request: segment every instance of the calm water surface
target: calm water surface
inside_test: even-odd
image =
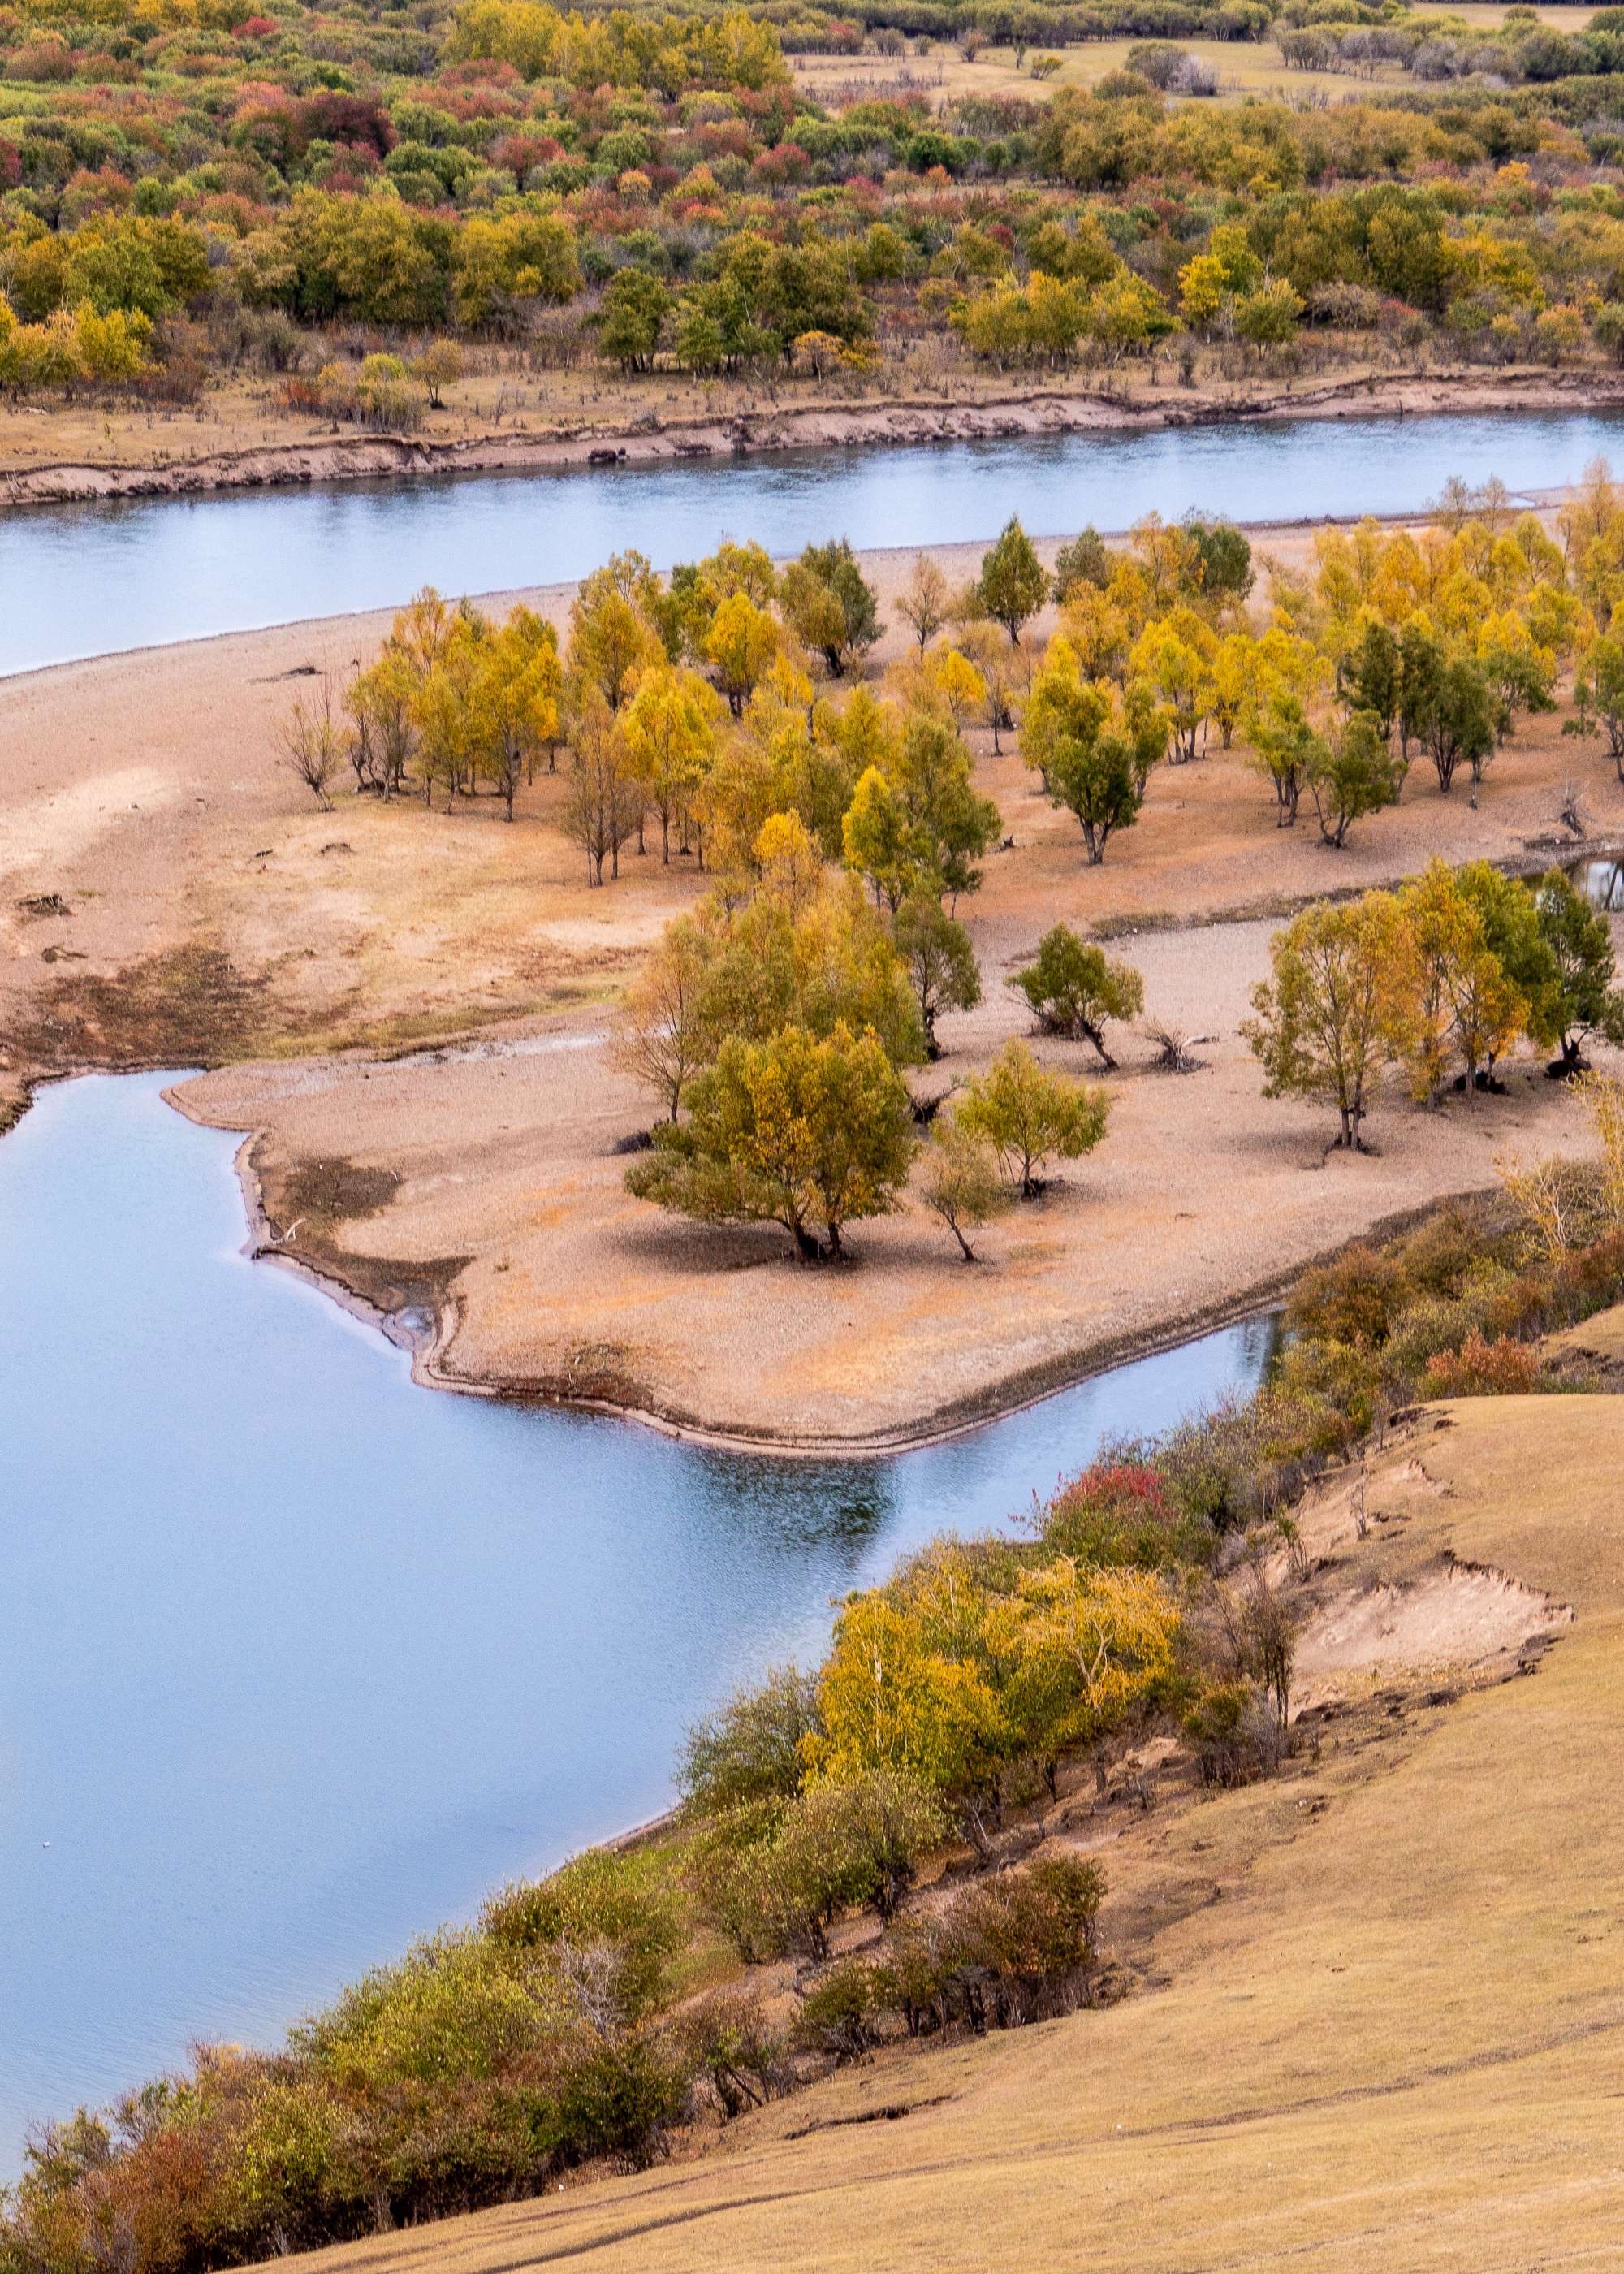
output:
[[[1266,1322],[1238,1328],[1105,1376],[949,1445],[875,1464],[810,1465],[714,1454],[602,1419],[520,1409],[417,1389],[402,1353],[293,1275],[247,1262],[232,1138],[192,1126],[161,1101],[162,1076],[94,1077],[48,1089],[0,1149],[0,2171],[13,2167],[24,2120],[102,2097],[178,2059],[196,2035],[266,2040],[312,2002],[442,1919],[466,1915],[492,1886],[659,1809],[681,1727],[741,1676],[822,1644],[836,1597],[942,1529],[995,1526],[1114,1433],[1154,1429],[1259,1378],[1269,1344]]]
[[[0,673],[120,649],[402,602],[425,582],[455,595],[575,578],[622,546],[638,546],[660,568],[707,553],[725,533],[756,538],[777,555],[841,533],[860,547],[984,538],[1016,512],[1034,535],[1123,528],[1153,508],[1171,519],[1195,507],[1246,520],[1420,508],[1454,473],[1477,484],[1495,473],[1518,491],[1569,482],[1624,433],[1616,416],[1506,414],[1496,416],[1297,421],[1156,433],[845,450],[537,476],[491,477],[19,511],[0,519]]]

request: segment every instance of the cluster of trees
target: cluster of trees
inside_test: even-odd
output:
[[[1470,1099],[1493,1084],[1495,1063],[1522,1037],[1560,1053],[1553,1072],[1583,1072],[1584,1043],[1593,1035],[1624,1043],[1624,997],[1613,987],[1614,959],[1608,924],[1559,870],[1530,886],[1481,861],[1453,872],[1435,860],[1422,876],[1395,892],[1371,892],[1349,903],[1319,903],[1293,918],[1271,941],[1272,977],[1256,989],[1246,1037],[1266,1072],[1266,1093],[1324,1099],[1337,1108],[1340,1145],[1361,1148],[1363,1124],[1384,1075],[1402,1067],[1416,1099],[1435,1105],[1452,1081]]]
[[[1365,351],[1372,331],[1409,347],[1428,331],[1487,361],[1624,352],[1616,129],[1606,89],[1621,35],[1607,23],[1572,40],[1518,20],[1488,46],[1531,82],[1515,93],[1478,85],[1311,112],[1263,98],[1225,108],[1169,100],[1193,86],[1178,49],[1149,45],[1094,89],[1044,95],[1034,53],[1032,95],[890,94],[823,109],[796,88],[781,49],[803,35],[838,44],[856,28],[785,0],[759,11],[564,12],[536,0],[480,0],[420,22],[202,4],[21,11],[0,33],[0,278],[24,334],[0,366],[11,388],[128,383],[178,390],[244,361],[277,374],[335,360],[300,328],[362,324],[344,359],[402,350],[401,332],[456,330],[641,373],[661,358],[690,373],[854,369],[927,336],[999,365],[1152,352],[1171,333],[1275,355],[1312,329]],[[1040,19],[1074,37],[1114,36],[1120,22],[1259,38],[1270,28],[1265,6],[1018,9],[993,0],[938,28],[1009,39],[1024,57]],[[90,337],[72,354],[34,330],[86,308],[132,328],[118,353]],[[1284,32],[1287,41],[1417,42],[1350,0],[1348,19]],[[428,397],[402,389],[393,410],[404,422]],[[295,408],[322,402],[307,378],[289,390]]]
[[[438,786],[448,799],[487,790],[501,799],[509,822],[521,784],[531,780],[543,753],[553,759],[559,740],[564,681],[554,629],[526,608],[517,606],[499,626],[465,600],[452,607],[428,588],[398,615],[376,661],[349,681],[336,706],[329,681],[316,700],[297,699],[281,735],[284,763],[325,808],[334,782],[348,766],[357,791],[389,799],[411,787],[430,804]]]
[[[1101,861],[1112,834],[1137,821],[1154,767],[1196,760],[1216,736],[1226,749],[1238,738],[1271,792],[1280,827],[1294,826],[1306,795],[1326,844],[1340,848],[1358,820],[1398,800],[1416,758],[1425,759],[1443,795],[1464,772],[1476,788],[1522,715],[1553,710],[1560,674],[1574,668],[1575,713],[1566,732],[1603,734],[1624,770],[1624,654],[1610,630],[1624,554],[1624,511],[1605,468],[1596,467],[1553,538],[1534,514],[1515,515],[1497,484],[1478,498],[1453,485],[1439,523],[1417,535],[1367,523],[1316,536],[1314,568],[1304,576],[1272,562],[1267,621],[1248,607],[1253,570],[1246,538],[1233,528],[1145,520],[1124,547],[1109,548],[1090,531],[1061,552],[1053,584],[1061,620],[1032,684],[1021,723],[1021,749],[1052,799],[1076,814],[1092,862]]]

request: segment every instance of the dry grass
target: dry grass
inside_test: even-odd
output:
[[[1530,1398],[1471,1401],[1425,1414],[1417,1432],[1372,1463],[1364,1562],[1372,1580],[1450,1557],[1512,1572],[1577,1613],[1536,1673],[1364,1724],[1291,1780],[1199,1805],[1106,1858],[1116,1902],[1132,1905],[1155,1872],[1199,1898],[1155,1939],[1154,1970],[1139,1992],[1109,2010],[847,2075],[738,2127],[730,2151],[302,2262],[334,2274],[494,2274],[583,2257],[611,2268],[755,2274],[756,2270],[1046,2270],[1077,2262],[1106,2274],[1290,2266],[1362,2274],[1412,2267],[1492,2274],[1549,2264],[1616,2265],[1624,2205],[1617,2115],[1624,2083],[1624,1854],[1616,1838],[1616,1796],[1624,1769],[1624,1570],[1615,1518],[1624,1400]]]

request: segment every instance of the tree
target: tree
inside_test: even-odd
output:
[[[1247,712],[1246,728],[1259,769],[1269,778],[1276,799],[1277,828],[1294,827],[1304,783],[1329,757],[1326,745],[1309,720],[1301,696],[1289,687],[1265,682],[1259,703]]]
[[[997,838],[1002,820],[995,802],[974,790],[971,753],[956,729],[943,720],[916,712],[907,718],[895,763],[895,779],[906,817],[908,842],[914,873],[939,893],[956,895],[977,890],[981,872],[974,864]]]
[[[1382,1070],[1398,1054],[1402,1037],[1409,947],[1398,905],[1389,894],[1375,892],[1348,905],[1315,904],[1274,934],[1270,945],[1273,977],[1252,992],[1254,1016],[1241,1031],[1265,1070],[1264,1095],[1328,1099],[1340,1114],[1339,1146],[1364,1151],[1362,1126]]]
[[[1417,1096],[1435,1103],[1441,1094],[1451,1056],[1458,1052],[1463,1062],[1463,1086],[1469,1104],[1475,1096],[1482,1070],[1521,1030],[1528,1007],[1488,945],[1482,915],[1447,866],[1436,858],[1399,898],[1413,966],[1406,1049]]]
[[[870,1030],[859,1037],[842,1021],[823,1040],[799,1026],[786,1026],[759,1043],[730,1036],[716,1062],[691,1084],[689,1121],[660,1126],[653,1150],[628,1170],[628,1190],[703,1221],[775,1222],[784,1225],[803,1262],[842,1257],[842,1232],[848,1222],[892,1210],[914,1149],[911,1101],[883,1045]]]
[[[610,710],[594,689],[589,691],[571,729],[575,759],[565,810],[566,826],[588,857],[590,886],[603,885],[605,861],[610,860],[612,876],[618,877],[619,849],[639,826],[643,809],[642,794],[635,785]]]
[[[324,676],[319,698],[311,703],[296,698],[289,717],[279,732],[278,739],[283,764],[311,793],[322,810],[331,810],[330,786],[344,762],[342,740],[333,711],[330,683]]]
[[[1534,892],[1538,924],[1552,955],[1556,975],[1555,1010],[1563,1071],[1571,1074],[1584,1071],[1583,1043],[1590,1034],[1599,1034],[1616,1045],[1624,1043],[1624,997],[1613,985],[1615,961],[1609,925],[1560,869],[1553,869],[1540,881]]]
[[[1497,707],[1484,668],[1472,659],[1459,658],[1446,662],[1421,719],[1421,733],[1434,766],[1441,794],[1447,794],[1459,763],[1468,761],[1475,780],[1496,744]]]
[[[981,999],[981,984],[974,947],[966,929],[947,914],[935,892],[919,890],[908,895],[897,913],[894,929],[897,945],[907,968],[924,1028],[928,1054],[932,1059],[939,1055],[935,1022],[944,1009],[969,1010]]]
[[[645,803],[658,814],[662,827],[662,864],[669,865],[671,819],[690,803],[715,754],[721,704],[708,683],[691,669],[661,666],[646,669],[616,724],[633,776],[643,790]]]
[[[1134,687],[1122,704],[1103,685],[1085,676],[1071,641],[1063,634],[1052,642],[1021,721],[1020,743],[1024,759],[1039,771],[1051,800],[1072,810],[1080,823],[1091,865],[1101,862],[1109,838],[1115,831],[1133,825],[1142,805],[1147,779],[1166,749],[1168,721],[1141,685]]]
[[[461,380],[465,373],[462,352],[455,342],[446,338],[433,339],[413,360],[410,370],[427,392],[430,406],[436,409],[442,407],[442,389]]]
[[[1199,568],[1199,590],[1204,599],[1211,603],[1244,600],[1252,590],[1255,578],[1251,544],[1242,530],[1226,521],[1207,522],[1191,515],[1184,523],[1185,534],[1196,550]]]
[[[977,1261],[966,1231],[978,1227],[1011,1205],[1010,1190],[998,1172],[996,1156],[987,1141],[961,1128],[955,1117],[938,1117],[933,1125],[920,1194],[926,1206],[939,1217],[955,1239],[966,1263]]]
[[[1401,701],[1402,673],[1399,642],[1390,629],[1378,618],[1367,617],[1363,622],[1358,638],[1339,662],[1336,679],[1338,695],[1352,712],[1372,714],[1384,742],[1390,739]]]
[[[627,373],[650,372],[671,305],[671,296],[660,280],[641,268],[627,267],[618,270],[606,286],[598,320],[600,350],[606,359],[619,363]]]
[[[910,575],[897,602],[898,613],[910,626],[921,658],[931,641],[948,621],[949,586],[942,571],[928,553],[916,553]]]
[[[755,1687],[738,1689],[722,1707],[695,1723],[686,1734],[679,1758],[676,1781],[687,1806],[703,1817],[754,1803],[793,1797],[802,1781],[802,1740],[817,1728],[817,1677],[791,1666],[770,1670]]]
[[[1101,947],[1083,941],[1064,924],[1056,924],[1042,937],[1034,962],[1014,974],[1010,983],[1024,995],[1047,1032],[1087,1038],[1104,1068],[1114,1069],[1116,1064],[1105,1047],[1103,1030],[1107,1019],[1126,1020],[1138,1015],[1143,1005],[1143,981],[1132,966],[1109,959]]]
[[[1062,545],[1056,554],[1052,583],[1053,599],[1063,606],[1086,585],[1101,591],[1109,584],[1113,568],[1112,556],[1097,531],[1090,524],[1074,539]]]
[[[843,853],[847,867],[870,882],[876,907],[883,901],[895,913],[914,880],[915,868],[907,814],[903,799],[886,772],[877,765],[869,765],[859,778],[842,824]]]
[[[920,681],[929,700],[946,712],[955,732],[961,734],[966,717],[987,700],[987,681],[974,663],[957,647],[948,646],[937,650],[923,665]]]
[[[1457,888],[1479,917],[1485,945],[1522,1001],[1521,1028],[1534,1043],[1548,1049],[1556,1045],[1562,1031],[1561,983],[1556,959],[1540,921],[1535,896],[1522,880],[1509,877],[1488,861],[1477,860],[1463,865],[1456,873]],[[1492,1073],[1494,1049],[1488,1052],[1485,1070]]]
[[[1093,1752],[1101,1778],[1106,1745],[1165,1693],[1174,1666],[1180,1622],[1176,1600],[1160,1575],[1141,1571],[1092,1569],[1064,1556],[1022,1577],[1021,1609],[1008,1704],[1019,1750],[1040,1763],[1053,1796],[1058,1761],[1082,1748]]]
[[[1105,1133],[1110,1103],[1104,1090],[1044,1070],[1024,1043],[1011,1040],[985,1073],[968,1081],[955,1118],[966,1134],[991,1144],[1009,1180],[1017,1185],[1023,1198],[1035,1197],[1044,1172],[1052,1158],[1074,1159],[1094,1148]]]
[[[1211,711],[1215,692],[1211,666],[1217,644],[1214,635],[1192,607],[1182,604],[1165,617],[1154,619],[1146,627],[1131,656],[1132,672],[1147,680],[1168,712],[1174,764],[1186,763],[1196,758],[1198,734]]]
[[[711,1056],[713,1037],[707,1013],[707,990],[715,961],[715,945],[705,929],[694,917],[679,917],[667,926],[663,939],[629,986],[610,1046],[611,1063],[661,1096],[671,1121],[675,1122],[688,1083]]]
[[[500,627],[477,644],[468,693],[475,765],[504,801],[506,820],[512,823],[515,797],[522,780],[532,776],[538,754],[556,742],[560,727],[559,703],[562,678],[553,627],[524,607],[516,607]]]
[[[1308,779],[1323,841],[1340,849],[1353,822],[1398,800],[1402,772],[1373,713],[1357,711],[1340,732],[1320,743],[1309,760]]]
[[[837,1615],[831,1648],[822,1670],[818,1692],[822,1729],[805,1747],[810,1773],[835,1781],[884,1768],[908,1774],[929,1792],[958,1796],[987,1786],[1008,1747],[1008,1721],[982,1646],[989,1607],[968,1570],[964,1550],[950,1544],[930,1549],[889,1586],[851,1595]],[[951,1612],[944,1617],[941,1599],[951,1593]]]
[[[1605,734],[1619,779],[1624,783],[1624,641],[1605,633],[1593,641],[1575,674],[1574,688],[1575,717],[1564,725],[1564,734],[1583,736]]]
[[[734,718],[741,717],[756,689],[769,670],[779,649],[778,626],[768,607],[757,605],[747,591],[739,589],[718,603],[703,643],[704,656],[715,667],[720,687]]]
[[[975,592],[981,613],[1007,629],[1011,644],[1019,644],[1020,629],[1041,610],[1049,593],[1049,578],[1018,517],[1011,517],[994,546],[983,557]]]
[[[823,653],[832,676],[842,677],[849,661],[872,646],[880,636],[876,595],[865,579],[847,539],[821,545],[809,545],[785,573],[781,587],[784,614],[805,646]]]

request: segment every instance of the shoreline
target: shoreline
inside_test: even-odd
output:
[[[247,1235],[241,1252],[252,1261],[282,1265],[410,1356],[412,1381],[425,1389],[567,1414],[583,1414],[645,1427],[676,1441],[718,1451],[778,1460],[878,1462],[954,1442],[1145,1359],[1189,1346],[1229,1328],[1278,1315],[1289,1286],[1350,1244],[1340,1241],[1308,1259],[1152,1328],[1106,1337],[1010,1374],[891,1431],[847,1437],[804,1437],[720,1428],[695,1415],[595,1396],[574,1396],[563,1388],[453,1373],[439,1361],[455,1337],[455,1304],[432,1306],[432,1325],[416,1327],[407,1311],[388,1311],[349,1281],[332,1261],[316,1261],[286,1239],[276,1241],[251,1154],[261,1132],[214,1122],[181,1095],[192,1073],[161,1092],[164,1103],[194,1126],[241,1137],[232,1160],[243,1200]],[[1446,1207],[1483,1197],[1496,1188],[1477,1185],[1383,1216],[1358,1237],[1379,1243],[1401,1235]]]
[[[248,447],[165,465],[65,462],[0,471],[0,509],[214,494],[245,490],[545,473],[813,450],[914,446],[1097,433],[1135,433],[1323,418],[1418,418],[1567,410],[1624,410],[1624,373],[1518,370],[1488,375],[1413,373],[1335,380],[1234,395],[1169,387],[1144,403],[1110,390],[1026,388],[963,403],[907,396],[846,404],[789,404],[721,417],[701,414],[483,435],[452,442],[390,433]]]

